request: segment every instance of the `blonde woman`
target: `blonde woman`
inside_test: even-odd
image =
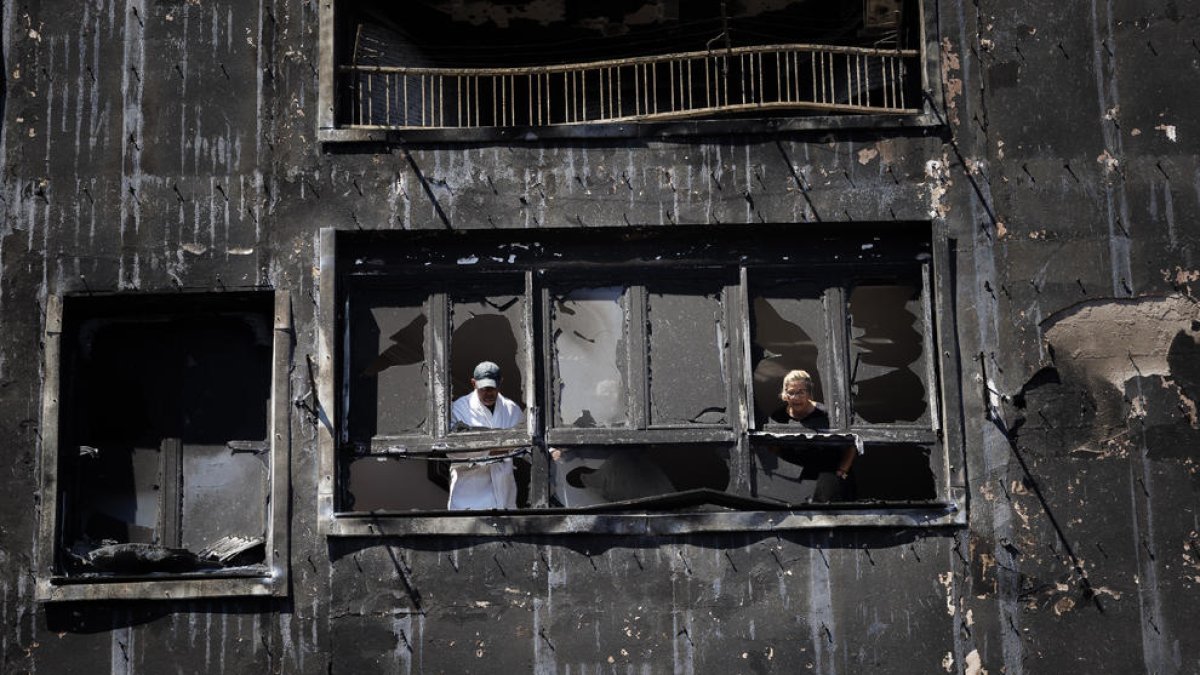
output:
[[[810,480],[815,481],[815,488],[811,498],[813,502],[843,501],[853,499],[853,482],[848,480],[857,452],[855,446],[850,445],[843,449],[810,448],[796,453],[781,454],[781,458],[803,465],[804,469],[800,477],[801,481]],[[830,419],[824,405],[813,398],[813,379],[806,370],[791,370],[783,379],[780,396],[785,405],[772,415],[772,422],[801,425],[814,432],[827,432],[830,427]]]

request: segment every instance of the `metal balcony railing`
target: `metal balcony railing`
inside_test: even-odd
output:
[[[911,84],[919,79],[920,51],[794,44],[761,46],[546,66],[479,69],[340,65],[339,121],[343,127],[402,129],[490,127],[529,127],[681,119],[754,111],[807,110],[830,112],[910,114],[918,112]]]

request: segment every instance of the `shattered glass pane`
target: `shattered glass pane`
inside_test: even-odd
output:
[[[501,393],[516,402],[523,410],[526,406],[525,378],[529,370],[526,343],[524,286],[505,289],[492,282],[489,295],[455,295],[451,300],[452,328],[450,351],[450,374],[453,398],[471,393],[470,381],[475,366],[482,361],[491,361],[500,366],[503,380],[500,386]]]
[[[855,421],[870,423],[915,422],[928,420],[928,396],[925,384],[926,358],[924,351],[922,292],[920,285],[859,285],[849,295],[849,311],[851,318],[850,372],[852,403]]]
[[[551,303],[550,331],[553,338],[555,383],[558,395],[556,403],[556,425],[583,428],[625,426],[627,417],[624,366],[626,360],[624,300],[626,296],[626,288],[619,286],[592,288],[577,288],[553,297]]]
[[[397,510],[445,510],[449,495],[449,464],[444,462],[432,462],[391,457],[362,457],[351,461],[347,469],[346,503],[341,505],[344,511]]]
[[[349,380],[350,400],[348,419],[351,438],[358,439],[423,432],[426,428],[429,406],[427,357],[429,334],[423,296],[410,293],[375,291],[358,294],[351,301],[349,335],[349,368],[346,376]]]
[[[645,446],[629,448],[577,448],[551,451],[551,503],[567,507],[582,507],[665,495],[699,489],[726,491],[730,483],[729,449],[719,446]]]
[[[656,282],[648,285],[647,313],[649,350],[648,357],[651,425],[727,424],[728,376],[725,359],[728,344],[720,285],[711,283],[706,290],[695,282],[685,283]]]
[[[821,351],[828,340],[822,289],[789,280],[770,284],[756,285],[751,301],[753,326],[751,348],[753,387],[756,419],[760,426],[785,405],[780,396],[784,376],[792,370],[800,369],[808,372],[813,379],[813,399],[825,403],[822,373],[828,356]]]

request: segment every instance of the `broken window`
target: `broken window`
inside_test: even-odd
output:
[[[723,299],[724,287],[718,281],[685,279],[669,281],[652,281],[647,287],[647,341],[646,354],[649,397],[649,425],[659,427],[699,424],[724,425],[728,423],[729,372],[726,358],[729,348]]]
[[[280,313],[270,293],[231,293],[215,296],[68,298],[61,306],[62,331],[53,338],[61,355],[55,387],[60,393],[49,414],[57,414],[57,459],[52,465],[59,491],[47,502],[58,506],[51,577],[97,580],[143,575],[182,574],[261,576],[269,574],[269,540],[274,536],[272,498],[274,464],[275,386],[282,345],[276,318]]]
[[[852,336],[850,341],[852,410],[856,421],[868,423],[919,422],[927,419],[929,409],[926,387],[923,306],[920,284],[857,284],[850,292],[848,306]]]
[[[323,7],[322,21],[333,48],[323,55],[327,62],[328,128],[397,129],[531,127],[718,117],[852,113],[911,114],[922,110],[922,12],[919,0],[867,0],[853,4],[808,0],[704,2],[669,0],[635,0],[613,3],[571,3],[564,0],[529,0],[505,3],[465,3],[452,0],[423,0],[388,6],[352,0],[338,0]]]
[[[350,434],[356,437],[424,432],[429,420],[428,392],[429,380],[426,359],[429,349],[428,313],[424,296],[410,290],[396,289],[391,291],[379,290],[355,295],[350,304],[350,324],[355,326],[347,354],[349,361],[348,387],[358,404],[347,420]]]
[[[927,498],[935,467],[909,450],[911,440],[933,443],[937,436],[930,419],[933,373],[927,365],[932,322],[926,311],[928,269],[922,265],[879,267],[880,277],[864,278],[868,270],[827,267],[815,270],[805,279],[758,279],[752,290],[754,385],[757,425],[762,431],[752,438],[753,481],[757,495],[786,503],[920,499]],[[825,409],[820,425],[789,424],[788,400],[781,395],[783,377],[791,370],[804,370],[811,376],[810,397]],[[895,485],[886,485],[866,476],[878,475],[870,467],[890,466]],[[843,478],[838,471],[850,467],[849,475]],[[896,457],[882,459],[892,449]]]
[[[337,450],[342,474],[337,509],[341,514],[446,512],[458,467],[482,465],[517,484],[516,508],[796,508],[815,503],[927,502],[945,494],[944,449],[937,425],[928,233],[915,226],[889,234],[814,232],[804,241],[786,237],[782,227],[764,226],[752,234],[731,228],[636,229],[616,244],[588,230],[489,231],[466,238],[423,233],[394,239],[342,236],[336,306],[350,307],[342,327],[342,420],[376,420],[369,428],[349,425]],[[504,374],[499,390],[522,410],[521,423],[511,428],[454,427],[449,412],[455,399],[470,394],[471,369],[482,360],[496,363]],[[389,397],[429,414],[426,426],[397,426],[378,411],[382,385],[345,386],[361,376],[357,362],[370,362],[399,342],[424,359]],[[817,420],[792,425],[782,380],[794,369],[810,374],[804,397],[820,405]],[[412,330],[408,340],[381,337],[378,317],[387,315],[390,337]],[[410,328],[424,316],[429,323],[419,331]]]
[[[523,281],[519,278],[504,281],[497,279],[487,284],[486,295],[463,293],[451,295],[450,379],[453,398],[469,394],[472,390],[470,381],[474,367],[482,361],[494,361],[504,374],[503,393],[522,408],[526,408],[524,387],[525,375],[529,369],[527,349],[524,344],[526,307],[523,295]]]
[[[471,379],[475,366],[484,360],[498,364],[504,377],[499,390],[522,410],[528,408],[535,394],[527,388],[531,375],[527,324],[530,320],[525,275],[488,273],[472,278],[473,284],[439,283],[435,289],[394,278],[366,277],[353,279],[352,290],[344,295],[345,317],[342,356],[343,370],[342,443],[354,451],[346,454],[340,466],[341,508],[354,511],[413,511],[446,510],[456,467],[499,461],[509,462],[513,476],[529,472],[527,425],[492,429],[451,419],[453,401],[472,392]]]
[[[627,426],[626,345],[626,324],[627,288],[620,286],[587,288],[574,288],[554,294],[550,306],[554,371],[557,393],[555,410],[557,425],[583,428]]]
[[[782,379],[790,370],[804,369],[813,379],[813,397],[820,401],[826,400],[822,374],[828,372],[829,329],[826,323],[823,287],[798,279],[772,279],[756,284],[752,300],[753,339],[752,344],[754,401],[757,421],[761,425],[784,406],[780,396]]]

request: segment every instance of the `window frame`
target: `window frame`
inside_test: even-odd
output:
[[[61,361],[65,304],[73,297],[83,298],[85,294],[52,295],[47,299],[43,343],[44,373],[41,404],[40,475],[37,542],[35,556],[36,599],[45,602],[109,600],[113,599],[172,600],[225,597],[279,597],[288,595],[290,538],[288,533],[290,428],[289,385],[288,373],[294,337],[289,293],[274,289],[251,289],[252,293],[270,294],[273,304],[269,399],[266,426],[269,435],[267,505],[266,512],[263,573],[235,572],[155,573],[151,575],[124,575],[112,578],[74,577],[62,573],[58,567],[63,512],[59,476],[61,425],[65,423],[60,402],[63,372]],[[151,296],[162,298],[164,293],[86,293],[89,298],[98,297],[140,302]],[[218,292],[181,291],[174,294],[220,296]]]
[[[325,0],[319,4],[317,139],[319,143],[374,143],[524,141],[543,139],[657,138],[704,135],[774,133],[782,131],[930,128],[947,126],[947,120],[937,111],[946,105],[934,102],[945,95],[932,89],[930,74],[939,72],[938,11],[936,4],[927,10],[928,0],[916,0],[919,54],[917,58],[921,98],[913,114],[864,114],[780,115],[758,118],[728,119],[689,119],[666,121],[613,122],[531,127],[482,127],[409,129],[387,128],[348,128],[337,121],[337,41],[336,20],[339,3],[350,0]]]
[[[386,288],[418,291],[424,297],[423,304],[428,315],[427,338],[430,354],[425,361],[432,366],[427,385],[427,414],[431,423],[424,433],[378,434],[365,442],[352,438],[347,409],[343,406],[338,412],[339,441],[344,445],[362,445],[364,450],[374,452],[431,451],[441,449],[451,437],[461,439],[456,450],[468,450],[527,445],[533,440],[528,417],[523,428],[484,431],[450,432],[450,411],[453,401],[449,355],[449,347],[452,330],[450,325],[454,293],[467,285],[451,281],[440,290],[430,290],[416,281],[401,281],[371,286],[371,292]],[[528,407],[536,409],[538,394],[530,367],[525,374],[524,384]],[[527,298],[531,287],[529,275],[524,274],[522,295]],[[339,365],[346,372],[349,368],[350,352],[346,350]],[[347,328],[349,323],[348,315],[352,310],[347,306],[342,308],[340,315]],[[532,344],[525,344],[525,357],[529,364],[533,362]],[[524,313],[526,325],[532,321],[531,309],[527,302]],[[497,276],[517,276],[497,272]]]
[[[726,410],[728,419],[725,424],[697,424],[684,427],[653,423],[650,414],[650,369],[647,365],[651,348],[647,337],[648,287],[656,281],[678,282],[698,275],[694,267],[685,272],[674,271],[653,277],[644,269],[633,266],[610,266],[604,272],[617,275],[625,282],[629,305],[624,323],[626,342],[625,374],[645,372],[637,381],[625,383],[631,399],[626,410],[627,426],[584,429],[555,424],[557,400],[551,395],[555,377],[548,373],[541,383],[547,418],[545,433],[547,445],[562,446],[619,445],[644,445],[658,437],[672,444],[699,443],[732,443],[743,430],[737,410],[736,388],[740,385],[742,376],[740,360],[735,354],[740,353],[740,333],[734,330],[730,348],[722,357],[730,377],[726,390]],[[547,364],[555,360],[550,356],[554,351],[550,312],[550,288],[576,278],[586,287],[596,287],[596,281],[585,272],[556,270],[550,282],[540,284],[538,297],[545,327],[540,348]],[[726,299],[722,304],[726,325],[734,325],[739,315],[737,285],[722,283],[721,292]]]
[[[623,535],[656,535],[702,532],[841,527],[899,527],[960,526],[966,524],[966,506],[961,454],[961,422],[952,411],[959,411],[954,320],[948,302],[953,296],[952,278],[940,271],[947,268],[952,243],[946,238],[943,224],[926,225],[931,237],[931,259],[926,261],[925,307],[927,363],[935,374],[926,383],[931,406],[931,431],[911,434],[895,427],[864,439],[895,442],[936,439],[930,463],[938,493],[933,501],[904,505],[820,504],[772,509],[739,493],[749,489],[749,476],[732,462],[728,502],[743,501],[744,510],[716,512],[653,512],[635,504],[603,511],[545,507],[513,511],[464,511],[355,513],[337,511],[339,461],[336,429],[331,423],[339,377],[336,370],[337,335],[345,328],[337,323],[339,237],[353,237],[355,233],[324,227],[320,237],[317,394],[324,429],[319,438],[320,476],[317,504],[321,533],[327,536],[436,535],[503,536],[528,534],[603,533]],[[750,429],[753,396],[742,363],[749,363],[750,345],[736,329],[727,356],[739,362],[729,386],[731,400],[749,395],[750,411],[730,408],[731,438],[723,440],[733,454],[748,463],[749,444],[769,438],[798,438],[803,434]],[[532,453],[531,500],[545,498],[549,487],[549,457],[535,446]],[[622,438],[629,430],[605,429],[596,438],[578,439],[592,446],[597,439],[614,448],[624,443],[653,444],[655,429],[632,431],[636,438]],[[748,322],[746,265],[739,265],[739,278],[726,311]],[[673,444],[696,441],[667,428],[662,439],[674,436]],[[547,357],[535,358],[529,372],[536,379]],[[526,416],[535,425],[534,416],[551,413],[532,406]],[[533,311],[547,311],[543,292],[541,308]],[[700,433],[711,437],[712,431],[704,428]]]

